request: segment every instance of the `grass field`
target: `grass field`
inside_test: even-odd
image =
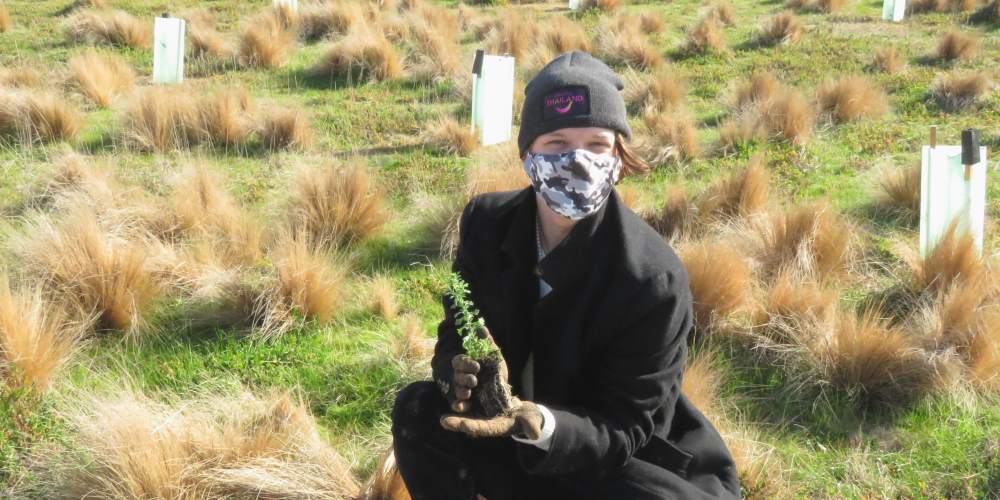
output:
[[[233,59],[191,61],[183,92],[187,99],[238,85],[255,103],[250,131],[229,146],[211,139],[149,151],[132,144],[126,110],[152,81],[149,49],[97,43],[100,53],[121,55],[137,74],[136,82],[102,108],[71,83],[70,60],[89,46],[68,36],[64,27],[79,10],[70,0],[5,1],[12,25],[0,31],[0,254],[13,289],[41,288],[38,297],[54,309],[77,303],[59,328],[80,330],[50,385],[24,383],[9,330],[0,341],[0,493],[42,496],[75,480],[56,465],[51,450],[100,458],[78,424],[89,403],[127,389],[184,412],[185,402],[248,392],[259,395],[291,389],[316,424],[320,443],[342,456],[358,483],[369,479],[389,441],[389,414],[397,389],[429,375],[427,348],[432,346],[451,260],[439,253],[441,210],[459,211],[476,175],[517,162],[508,149],[480,149],[464,156],[428,139],[429,128],[442,116],[468,121],[468,61],[482,41],[466,26],[447,47],[459,53],[459,65],[434,78],[394,77],[362,82],[355,75],[319,74],[313,69],[343,34],[332,33],[312,42],[298,36],[282,64],[264,68]],[[1000,92],[989,82],[975,104],[948,112],[931,95],[937,78],[954,71],[1000,82],[1000,19],[969,20],[979,3],[914,14],[898,24],[882,22],[879,0],[851,0],[829,12],[803,5],[795,11],[803,32],[794,43],[759,44],[759,30],[787,6],[776,0],[732,0],[733,23],[714,25],[726,49],[685,50],[687,33],[704,15],[701,0],[671,0],[571,13],[559,2],[470,7],[479,21],[516,10],[544,34],[552,17],[568,17],[592,38],[617,15],[649,13],[663,24],[645,34],[668,77],[686,82],[682,106],[653,111],[665,115],[685,108],[699,152],[681,161],[668,157],[648,174],[623,180],[635,210],[654,220],[668,198],[669,187],[684,188],[693,200],[761,154],[771,191],[749,214],[720,219],[696,218],[672,238],[691,268],[698,260],[698,241],[730,241],[746,281],[698,273],[708,289],[727,288],[732,296],[694,293],[705,312],[692,350],[705,365],[685,387],[705,381],[694,401],[705,401],[740,450],[748,497],[858,498],[997,497],[1000,491],[1000,337],[1000,296],[994,273],[1000,242],[992,222],[1000,215],[1000,191],[993,157],[988,165],[985,259],[967,258],[953,289],[938,286],[905,263],[906,251],[917,249],[916,217],[883,200],[882,175],[917,165],[933,124],[940,144],[958,144],[962,128],[977,127],[992,156],[1000,143]],[[89,209],[115,246],[141,242],[140,266],[158,266],[152,241],[176,249],[217,248],[196,231],[169,238],[141,239],[133,230],[147,227],[138,204],[175,211],[189,194],[177,177],[195,164],[218,176],[238,230],[263,233],[257,249],[240,233],[222,231],[228,250],[249,250],[251,256],[219,267],[237,274],[283,281],[282,234],[304,169],[353,163],[362,165],[388,216],[352,241],[308,250],[346,274],[332,282],[330,320],[289,298],[288,328],[268,337],[239,326],[201,327],[193,321],[197,287],[160,279],[161,267],[148,272],[157,289],[137,320],[120,325],[80,298],[93,290],[58,282],[44,254],[60,255],[57,245],[27,246],[42,239],[41,219],[57,224]],[[831,272],[802,279],[835,296],[831,307],[849,316],[873,309],[886,323],[853,354],[839,343],[841,362],[819,363],[808,343],[780,342],[758,321],[776,281],[750,243],[751,223],[815,200],[825,200],[848,226],[854,251]],[[725,122],[735,117],[734,94],[753,73],[765,70],[802,94],[811,109],[827,80],[862,74],[885,94],[886,112],[843,123],[820,114],[801,141],[773,134],[739,140],[724,154],[718,147]],[[67,140],[25,140],[25,134],[5,133],[5,105],[33,88],[50,89],[80,111],[81,127]],[[271,11],[269,1],[136,0],[106,2],[145,21],[165,11],[185,16],[208,9],[215,31],[233,37],[257,14]],[[315,139],[304,148],[269,148],[254,131],[259,117],[286,108],[303,109]],[[82,156],[84,165],[110,171],[109,195],[94,195],[86,179],[52,195],[53,179],[65,171],[69,149]],[[936,56],[941,38],[954,29],[976,37],[979,50],[949,62]],[[892,73],[869,69],[876,50],[892,46],[905,66]],[[974,284],[977,301],[955,316],[944,312],[953,292]],[[404,37],[394,42],[408,71],[418,64],[421,48]],[[631,105],[633,127],[645,140],[671,142],[643,123],[643,111]],[[632,86],[655,72],[616,64]],[[39,73],[39,82],[18,85],[8,76],[27,67]],[[919,376],[894,369],[919,350]],[[538,66],[518,63],[519,90]],[[890,342],[903,346],[881,357],[867,355]],[[813,324],[788,322],[795,332],[822,331]],[[0,333],[20,321],[4,322],[5,307],[0,299]],[[214,224],[196,209],[192,220],[216,230]],[[71,322],[96,315],[98,321],[71,328]],[[457,2],[432,3],[455,13]],[[950,333],[970,331],[959,343]],[[165,488],[153,496],[177,496]],[[385,5],[386,24],[395,6]]]

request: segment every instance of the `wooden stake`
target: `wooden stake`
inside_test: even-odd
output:
[[[930,145],[931,149],[936,147],[937,137],[937,126],[935,125],[931,125],[930,128]]]

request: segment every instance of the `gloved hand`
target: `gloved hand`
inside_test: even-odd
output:
[[[448,398],[451,409],[458,413],[463,413],[469,410],[472,390],[477,386],[478,382],[476,375],[480,369],[480,364],[465,354],[457,354],[452,359],[453,374],[449,389],[445,395]]]
[[[495,417],[490,419],[472,418],[454,414],[444,414],[439,421],[444,429],[456,432],[462,432],[473,437],[498,437],[514,435],[529,439],[538,439],[541,435],[541,431],[544,421],[544,417],[536,405],[529,401],[523,401],[513,398],[513,410],[508,414]]]

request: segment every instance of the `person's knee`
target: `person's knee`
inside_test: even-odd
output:
[[[437,387],[432,381],[420,381],[409,384],[397,393],[391,416],[392,422],[392,432],[395,440],[407,439],[424,434],[428,431],[430,425],[437,425],[441,410],[442,398],[438,391]]]

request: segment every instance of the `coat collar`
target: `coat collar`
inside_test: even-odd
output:
[[[565,289],[584,276],[592,265],[594,258],[603,245],[607,243],[606,238],[613,229],[607,224],[602,224],[609,211],[618,211],[620,200],[613,189],[608,200],[596,213],[581,220],[571,229],[568,235],[537,264],[537,247],[535,233],[537,201],[533,188],[528,186],[512,200],[515,204],[513,217],[501,244],[501,251],[515,262],[515,266],[534,270],[535,275],[542,278],[555,289]]]

